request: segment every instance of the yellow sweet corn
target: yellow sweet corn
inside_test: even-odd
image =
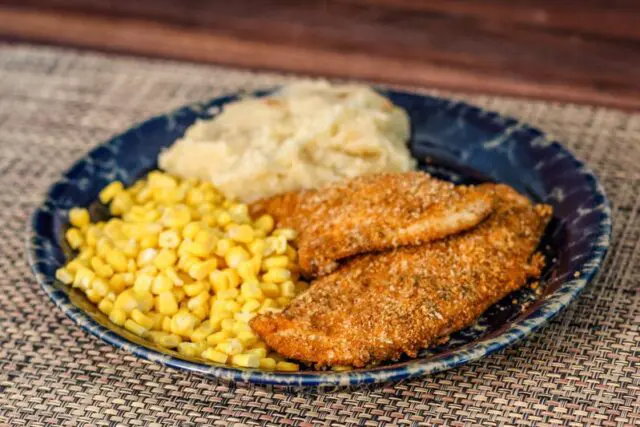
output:
[[[192,179],[180,179],[156,170],[129,188],[116,181],[102,190],[99,197],[109,208],[114,217],[102,222],[92,222],[86,208],[74,208],[69,211],[70,227],[64,236],[77,254],[76,258],[56,271],[56,278],[83,291],[112,322],[164,348],[175,348],[184,355],[237,366],[274,370],[284,359],[268,352],[266,344],[259,339],[249,326],[249,321],[258,313],[277,311],[309,285],[299,280],[296,268],[295,231],[287,229],[274,229],[275,221],[268,214],[252,220],[247,205],[226,200],[210,183]],[[297,365],[284,365],[279,370],[295,370]]]
[[[280,361],[276,363],[275,369],[279,371],[294,372],[299,370],[299,365],[295,363],[283,361]]]
[[[84,208],[72,208],[69,212],[69,220],[72,225],[80,229],[84,229],[89,226],[90,222],[90,216],[88,210]]]
[[[111,311],[109,315],[109,317],[110,321],[119,326],[125,325],[124,324],[126,320],[126,313],[122,310],[114,307]]]
[[[212,348],[208,348],[200,355],[204,358],[214,362],[223,364],[227,362],[228,358],[228,355],[222,352],[216,350]]]
[[[63,267],[56,270],[56,279],[63,283],[68,285],[72,283],[74,279],[74,276],[72,272],[68,270],[68,268]]]
[[[265,357],[260,359],[260,362],[259,367],[262,369],[271,371],[276,369],[276,362],[273,358]]]
[[[249,353],[244,353],[242,354],[237,354],[232,356],[231,361],[232,364],[240,367],[255,368],[259,367],[261,358],[257,355]]]
[[[65,234],[65,237],[68,243],[71,248],[76,249],[80,249],[85,242],[84,238],[80,230],[76,228],[69,228]]]
[[[102,203],[106,204],[112,201],[115,196],[123,192],[124,188],[123,184],[118,181],[114,181],[101,190],[99,194],[99,198]]]

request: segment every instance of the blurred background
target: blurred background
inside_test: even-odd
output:
[[[131,54],[330,76],[359,78],[382,82],[541,98],[640,109],[640,0],[225,0],[0,0],[0,39],[72,46]]]

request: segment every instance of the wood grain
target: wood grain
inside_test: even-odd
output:
[[[333,76],[362,78],[385,82],[590,103],[640,110],[640,2],[625,0],[568,0],[562,1],[506,0],[480,1],[436,0],[430,1],[408,0],[255,1],[149,0],[128,1],[118,0],[0,0],[0,37],[86,47],[112,51]]]

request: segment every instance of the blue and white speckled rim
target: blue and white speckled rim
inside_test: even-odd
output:
[[[341,372],[268,372],[192,362],[135,343],[101,325],[89,315],[72,303],[67,293],[54,285],[54,271],[63,261],[58,243],[52,236],[60,232],[55,218],[64,217],[69,208],[79,202],[60,189],[73,186],[84,202],[96,197],[97,191],[109,181],[115,179],[131,182],[133,178],[126,169],[113,164],[126,139],[136,137],[143,141],[148,130],[163,126],[169,134],[167,146],[197,117],[208,117],[223,104],[232,100],[235,96],[222,97],[207,103],[184,107],[166,115],[157,116],[135,126],[125,133],[94,149],[72,166],[49,190],[44,201],[33,214],[27,230],[26,243],[30,265],[41,287],[60,309],[82,328],[117,348],[125,350],[145,359],[178,369],[185,370],[224,380],[283,386],[348,386],[412,378],[457,367],[505,348],[537,330],[574,300],[599,270],[609,246],[611,230],[611,219],[609,203],[600,184],[592,171],[559,144],[546,138],[542,132],[512,119],[459,102],[403,92],[381,90],[395,102],[408,109],[423,108],[436,115],[442,112],[452,112],[455,116],[453,127],[465,126],[462,121],[486,124],[495,134],[493,138],[482,143],[480,149],[490,152],[513,136],[516,132],[522,132],[527,136],[518,143],[548,149],[549,164],[563,161],[562,171],[558,175],[566,174],[569,166],[572,174],[580,179],[589,203],[578,206],[579,215],[570,221],[580,221],[583,217],[588,225],[581,237],[589,242],[567,242],[585,249],[577,255],[577,267],[566,273],[561,286],[554,292],[543,297],[537,306],[497,336],[480,340],[443,354],[375,368]],[[143,155],[144,147],[136,145],[133,157],[138,157],[137,169],[149,169],[155,162],[155,155]],[[551,203],[558,193],[555,189],[549,194],[537,194]],[[538,170],[547,167],[540,162],[535,165]],[[451,134],[451,129],[447,128],[440,135]],[[256,92],[260,96],[268,92]]]

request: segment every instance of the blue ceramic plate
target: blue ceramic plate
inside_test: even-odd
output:
[[[82,294],[55,280],[54,271],[65,262],[66,252],[62,242],[68,211],[72,206],[90,206],[104,186],[116,179],[129,184],[156,166],[156,158],[161,149],[169,146],[198,118],[213,117],[224,104],[237,99],[238,95],[224,97],[200,104],[183,107],[171,113],[149,119],[94,149],[70,168],[50,189],[43,203],[33,214],[27,242],[31,265],[42,287],[59,308],[84,329],[112,345],[161,364],[226,380],[289,386],[354,385],[415,377],[453,368],[493,353],[531,334],[568,305],[597,273],[609,245],[611,226],[609,203],[594,174],[562,146],[546,137],[544,133],[523,123],[464,103],[411,93],[381,90],[395,103],[408,111],[412,121],[411,149],[422,169],[455,182],[470,183],[490,180],[507,183],[536,201],[552,204],[554,211],[554,218],[547,231],[541,246],[548,258],[538,294],[528,286],[509,296],[488,310],[475,325],[453,335],[446,344],[423,351],[418,358],[403,360],[374,368],[340,372],[304,371],[296,373],[274,373],[207,364],[185,358],[174,352],[168,354],[111,323]],[[269,92],[257,92],[261,96]]]

